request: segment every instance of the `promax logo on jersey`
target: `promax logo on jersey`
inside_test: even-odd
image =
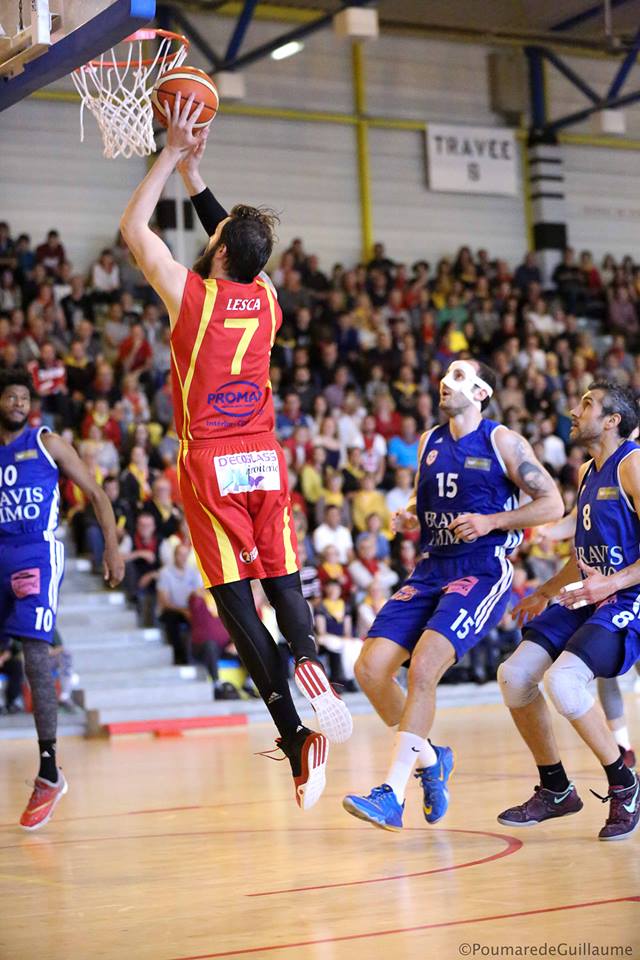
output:
[[[249,417],[259,406],[263,397],[263,392],[256,382],[238,380],[225,383],[208,395],[207,401],[219,415],[241,419]]]

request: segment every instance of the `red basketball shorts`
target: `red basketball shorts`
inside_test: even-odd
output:
[[[179,457],[179,484],[193,544],[205,586],[215,586],[248,578],[257,579],[286,575],[298,571],[297,543],[289,495],[287,467],[282,450],[272,433],[245,438],[238,437],[215,441],[190,441],[182,445]]]

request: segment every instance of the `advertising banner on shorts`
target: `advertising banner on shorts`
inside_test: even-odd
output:
[[[513,129],[429,124],[427,128],[428,178],[430,190],[437,191],[515,196],[519,194],[518,178],[518,149]]]

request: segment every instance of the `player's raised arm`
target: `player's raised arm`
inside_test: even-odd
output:
[[[118,550],[116,523],[111,503],[105,492],[97,483],[72,446],[56,433],[43,433],[42,442],[48,453],[63,473],[77,485],[89,499],[93,507],[105,541],[104,564],[104,578],[112,587],[121,582],[124,576],[124,561]]]
[[[187,276],[187,268],[175,261],[168,247],[149,227],[149,222],[169,177],[184,154],[195,146],[201,135],[193,130],[202,108],[201,103],[190,116],[193,96],[182,106],[180,92],[175,99],[172,113],[167,106],[168,123],[167,144],[151,169],[134,193],[120,221],[120,229],[125,240],[146,278],[167,305],[172,323],[177,319]]]
[[[219,224],[229,216],[228,212],[219,202],[207,186],[200,173],[200,162],[205,150],[209,127],[206,127],[195,146],[177,163],[177,169],[180,174],[193,206],[203,228],[209,237],[214,234]]]

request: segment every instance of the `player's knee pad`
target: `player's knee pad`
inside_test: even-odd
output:
[[[539,686],[541,675],[524,662],[522,658],[513,657],[500,664],[497,673],[497,678],[505,705],[510,709],[525,707],[534,701],[539,693]]]
[[[565,651],[549,670],[545,676],[546,688],[553,705],[560,714],[570,721],[577,720],[591,709],[594,703],[594,698],[587,687],[593,678],[593,674],[587,665],[578,657]]]

